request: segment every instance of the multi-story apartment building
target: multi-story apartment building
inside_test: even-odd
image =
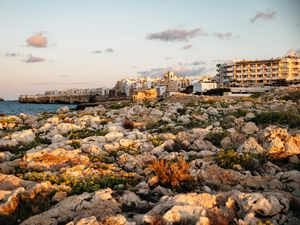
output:
[[[232,87],[236,86],[240,87],[261,86],[267,86],[278,85],[284,83],[300,83],[300,58],[292,50],[289,54],[281,58],[272,59],[266,60],[252,60],[232,61],[222,64],[217,64],[217,80],[221,87]]]

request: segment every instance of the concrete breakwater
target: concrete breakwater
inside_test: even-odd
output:
[[[48,104],[57,103],[68,103],[72,104],[89,103],[101,102],[106,101],[123,100],[126,98],[122,97],[111,97],[107,96],[87,95],[21,95],[19,98],[19,102],[22,103],[50,103]]]

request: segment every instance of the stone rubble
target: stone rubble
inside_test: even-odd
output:
[[[31,115],[21,114],[17,116],[0,115],[0,224],[45,225],[65,224],[72,225],[110,225],[195,224],[199,225],[230,224],[248,225],[265,224],[300,224],[300,159],[300,100],[283,100],[273,94],[284,95],[276,90],[257,98],[234,99],[188,96],[173,96],[164,101],[148,104],[141,102],[134,103],[120,107],[99,106],[71,112],[67,106],[54,113]],[[262,113],[287,110],[299,121],[290,125],[293,120],[285,120],[266,122],[260,120]],[[184,168],[188,171],[189,180],[185,182],[183,174]],[[168,175],[173,183],[166,183]],[[176,179],[183,179],[177,187]],[[185,162],[177,167],[174,162]],[[155,168],[156,162],[161,167]]]

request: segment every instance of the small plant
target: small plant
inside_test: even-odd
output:
[[[196,120],[193,120],[185,124],[182,124],[185,128],[190,129],[197,128],[201,128],[206,126],[206,124],[200,121]]]
[[[274,123],[277,124],[288,125],[292,128],[300,127],[300,114],[292,112],[286,111],[274,111],[270,112],[263,112],[259,114],[254,118],[251,120],[257,124],[270,124]]]
[[[51,141],[47,140],[48,139],[43,139],[39,137],[36,137],[32,142],[28,143],[19,143],[18,145],[14,146],[2,146],[1,149],[3,151],[8,151],[15,154],[21,154],[18,156],[22,156],[25,152],[38,146],[46,145],[51,144]]]
[[[241,164],[240,163],[240,155],[235,151],[231,149],[231,150],[226,151],[222,149],[222,150],[219,151],[216,156],[216,161],[219,166],[226,169],[233,169],[235,165]]]
[[[206,135],[205,140],[208,140],[209,141],[214,145],[220,148],[221,147],[221,143],[222,139],[228,135],[228,132],[211,132]]]
[[[185,115],[187,112],[187,108],[178,108],[177,110],[177,114],[178,113],[181,115]],[[191,103],[190,101],[189,103]]]
[[[126,147],[122,146],[116,151],[122,151],[130,155],[131,155],[135,156],[139,154],[139,152],[137,146],[133,143],[128,146]]]
[[[117,174],[103,174],[99,175],[95,174],[94,175],[90,174],[82,178],[74,176],[67,174],[48,174],[44,172],[31,172],[24,174],[15,174],[19,177],[21,177],[24,179],[36,182],[50,181],[52,184],[65,185],[71,187],[71,195],[76,194],[80,194],[84,192],[93,192],[100,189],[105,188],[112,188],[120,184],[128,185],[133,186],[137,184],[137,180],[134,174],[122,171]],[[108,168],[104,169],[105,170]]]
[[[81,145],[79,140],[73,140],[70,142],[70,146],[71,146],[75,149],[81,148],[80,147]]]
[[[178,188],[184,184],[185,183],[192,180],[192,176],[190,174],[190,165],[183,158],[179,158],[178,161],[169,161],[163,160],[155,161],[150,167],[151,170],[155,172],[155,173],[158,177],[161,184],[163,185],[170,186],[173,188]]]
[[[186,103],[185,106],[186,107],[194,107],[198,105],[198,101],[190,101]]]
[[[249,97],[254,98],[258,98],[262,96],[264,94],[261,92],[256,92],[258,93],[254,93]]]
[[[261,220],[259,219],[257,224],[260,225],[274,225],[269,219]]]
[[[217,164],[221,167],[225,169],[235,169],[237,165],[239,165],[247,169],[251,170],[255,170],[259,169],[252,166],[254,165],[251,165],[251,162],[254,158],[256,161],[257,159],[260,164],[266,162],[266,157],[262,155],[254,153],[248,153],[240,154],[233,150],[234,149],[226,150],[221,149],[217,154],[215,159],[216,159]]]
[[[236,117],[245,117],[248,112],[248,110],[240,109],[238,109],[232,114]]]
[[[84,130],[72,131],[67,134],[68,139],[70,140],[81,139],[92,136],[103,136],[108,133],[108,131],[104,129],[98,130],[89,130],[88,129]]]
[[[156,136],[150,139],[150,140],[152,144],[156,147],[161,145],[165,142],[158,136]]]
[[[132,121],[126,120],[123,122],[123,127],[126,129],[133,130],[134,128],[134,123]]]
[[[120,102],[118,103],[113,103],[108,106],[109,109],[112,109],[117,110],[131,105],[130,104],[129,102]]]
[[[152,123],[147,125],[146,128],[148,130],[154,129],[160,127],[160,126],[169,124],[169,122],[161,120],[160,120],[156,123]]]
[[[295,91],[293,92],[289,92],[285,95],[279,98],[282,100],[289,101],[287,100],[295,101],[299,101],[300,97],[300,93],[299,91]]]

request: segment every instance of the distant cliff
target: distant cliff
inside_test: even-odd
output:
[[[21,95],[19,98],[19,102],[22,103],[68,103],[73,104],[82,103],[86,103],[95,101],[95,96],[87,95]]]
[[[3,101],[4,101],[4,99],[0,97],[0,102]]]
[[[90,95],[23,95],[19,96],[19,102],[22,103],[50,103],[48,104],[57,103],[77,104],[84,103],[91,103],[102,102],[107,101],[122,100],[125,98],[123,97],[110,97],[106,96]]]

